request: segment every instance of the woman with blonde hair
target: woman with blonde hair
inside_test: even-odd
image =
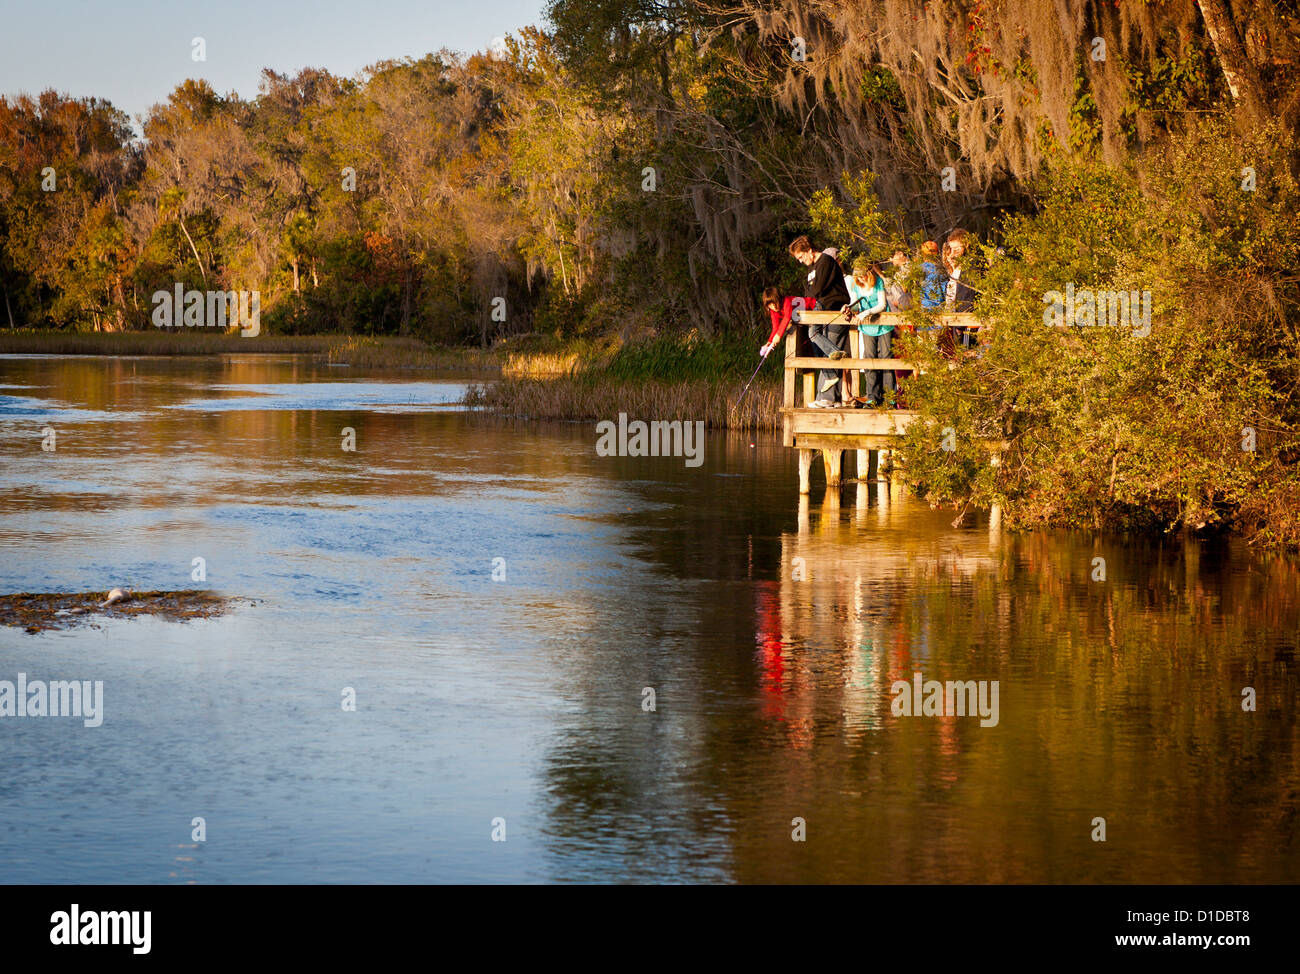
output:
[[[874,321],[880,313],[887,310],[887,301],[883,279],[872,261],[864,255],[853,263],[853,273],[844,280],[851,300],[848,310],[852,315],[851,321],[857,325],[860,333],[863,358],[891,358],[893,325],[880,325]],[[872,407],[886,402],[886,395],[895,393],[895,376],[892,370],[863,370],[865,406]]]

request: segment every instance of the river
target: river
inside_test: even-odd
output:
[[[224,617],[180,623],[142,617],[38,634],[0,628],[0,678],[103,680],[103,725],[62,717],[0,717],[0,883],[718,882],[1207,883],[1294,882],[1300,875],[1300,753],[1296,719],[1300,568],[1294,559],[1253,553],[1236,541],[1183,542],[1052,532],[1013,534],[927,506],[895,483],[854,484],[799,500],[795,456],[774,438],[709,432],[701,466],[671,457],[598,457],[594,424],[539,424],[464,411],[464,381],[367,374],[292,357],[194,358],[0,357],[0,593],[207,588],[243,599]],[[975,681],[993,713],[901,715],[916,673],[924,681]]]

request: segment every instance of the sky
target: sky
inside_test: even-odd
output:
[[[542,0],[226,0],[0,0],[0,95],[35,94],[50,87],[75,97],[103,97],[133,117],[162,101],[185,78],[203,77],[222,95],[235,91],[247,99],[256,95],[263,66],[289,75],[308,65],[349,77],[377,60],[422,55],[445,47],[466,53],[491,49],[493,41],[528,25],[542,24]],[[204,38],[206,61],[193,60],[193,38]]]

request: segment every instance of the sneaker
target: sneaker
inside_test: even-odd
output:
[[[842,350],[835,350],[827,356],[830,360],[837,361],[847,357],[847,353]]]
[[[833,405],[829,401],[817,399],[808,404],[809,408],[829,408]]]
[[[818,392],[826,392],[836,387],[839,382],[839,378],[836,375],[823,381],[820,386]]]

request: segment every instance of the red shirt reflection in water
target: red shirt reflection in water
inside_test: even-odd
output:
[[[765,717],[777,720],[784,725],[789,746],[802,749],[813,746],[815,722],[811,712],[815,701],[814,693],[798,685],[801,681],[797,668],[787,674],[785,655],[787,645],[784,640],[777,583],[769,583],[757,591],[757,634],[761,675],[760,683],[765,693],[763,711]],[[791,718],[789,711],[792,704],[798,705],[795,716]],[[791,677],[796,686],[788,687]]]
[[[768,699],[764,708],[767,715],[783,719],[785,712],[785,674],[779,594],[773,590],[774,585],[758,585],[756,589],[757,642],[759,648],[760,684],[765,694],[778,699]]]

